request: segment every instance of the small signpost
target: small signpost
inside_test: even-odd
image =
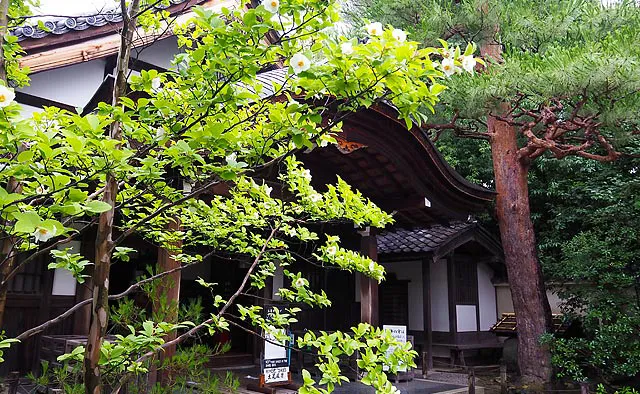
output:
[[[383,330],[389,330],[396,341],[403,343],[407,343],[407,327],[403,325],[383,325]],[[407,372],[407,364],[401,364],[398,368],[398,375],[396,376],[396,380],[400,379],[401,380],[412,380],[413,377],[412,374]],[[394,347],[390,347],[387,351],[387,354],[393,353],[395,349]],[[390,368],[384,365],[383,370],[387,372]]]
[[[296,390],[300,387],[291,380],[290,366],[291,352],[286,346],[286,342],[293,343],[293,334],[289,335],[289,341],[280,341],[271,333],[264,333],[264,349],[261,366],[261,373],[258,384],[248,384],[247,389],[253,391],[270,394],[276,393],[276,387],[280,387]],[[272,317],[275,308],[282,308],[278,306],[265,306],[267,322]],[[283,328],[280,332],[285,335],[285,331]]]

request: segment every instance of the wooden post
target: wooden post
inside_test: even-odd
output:
[[[360,277],[361,322],[365,322],[375,326],[379,325],[378,285],[377,281],[359,273]],[[362,235],[361,244],[361,253],[377,262],[377,245],[375,233],[373,229],[368,227],[359,233]]]
[[[426,352],[426,358],[423,356],[423,377],[426,377],[428,371],[433,369],[433,348],[431,312],[431,306],[430,265],[433,260],[431,257],[423,259],[422,264],[423,313],[424,337],[424,355]]]
[[[457,326],[457,319],[456,302],[455,302],[457,291],[457,285],[455,263],[453,252],[447,257],[447,271],[448,293],[449,324],[450,338],[451,343],[456,344],[458,343]],[[458,352],[453,347],[450,351],[451,358],[450,362],[452,368],[455,365]]]
[[[468,393],[471,394],[475,394],[475,372],[474,367],[470,367],[469,369],[468,382]]]
[[[19,383],[19,379],[20,373],[16,371],[12,372],[10,372],[6,379],[6,383],[8,387],[8,389],[7,393],[10,394],[16,394],[18,389]]]
[[[507,368],[506,364],[502,364],[501,366],[500,364],[500,378],[501,394],[507,394]]]
[[[589,386],[588,382],[580,382],[580,390],[581,394],[588,394],[590,393]]]

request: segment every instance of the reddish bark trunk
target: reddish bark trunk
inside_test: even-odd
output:
[[[8,18],[8,12],[10,0],[0,0],[0,42],[4,42],[4,37],[7,32]],[[7,83],[7,77],[5,65],[5,60],[3,48],[0,44],[0,79]]]
[[[172,323],[177,323],[178,319],[180,291],[181,271],[177,271],[164,277],[158,289],[158,294],[154,302],[154,312],[162,310],[162,304],[160,300],[166,300],[163,320]],[[174,256],[178,252],[169,250],[161,247],[158,252],[157,273],[165,272],[180,267],[180,262],[176,260]],[[174,356],[176,351],[176,344],[166,348],[159,356],[160,365],[167,360]],[[165,369],[161,369],[158,374],[157,379],[163,386],[168,384],[171,379],[171,371]],[[172,221],[169,225],[169,230],[180,231],[181,229],[180,222]],[[174,331],[164,337],[165,342],[169,342],[176,339],[177,333]],[[181,241],[172,246],[178,250],[181,248]]]
[[[551,328],[551,312],[547,297],[540,265],[538,260],[534,229],[531,219],[528,186],[528,177],[529,161],[521,160],[518,152],[517,129],[489,114],[487,118],[487,127],[489,133],[497,195],[496,200],[496,210],[507,271],[518,328],[518,362],[523,381],[540,386],[550,381],[552,374],[550,349],[540,344],[541,336]],[[502,46],[496,41],[485,43],[480,49],[483,56],[498,62],[502,62]],[[504,115],[508,114],[510,107],[505,102],[496,109]],[[488,3],[484,3],[483,13],[488,13]],[[498,35],[499,27],[494,25],[494,34]]]
[[[108,299],[109,291],[109,277],[113,242],[112,240],[114,211],[118,190],[118,182],[113,173],[109,173],[106,178],[105,188],[102,200],[113,207],[100,215],[97,232],[95,251],[95,262],[92,280],[93,284],[93,298],[89,333],[84,361],[85,394],[101,394],[103,390],[101,375],[99,364],[102,344],[106,333],[109,315]],[[133,0],[127,10],[124,6],[125,2],[121,1],[124,22],[123,26],[121,44],[118,56],[117,71],[112,100],[112,105],[119,105],[121,97],[126,94],[128,66],[130,56],[133,34],[136,28],[136,16],[139,11],[139,0]],[[120,122],[116,121],[111,126],[110,133],[111,139],[122,140],[122,132]]]
[[[542,272],[537,256],[534,229],[531,221],[528,188],[528,163],[518,158],[517,131],[512,126],[489,115],[487,122],[489,131],[492,135],[491,144],[497,194],[496,208],[507,270],[518,327],[518,359],[521,373],[524,380],[530,383],[543,384],[551,379],[550,351],[539,343],[540,336],[549,330],[551,320],[551,313],[543,281]]]

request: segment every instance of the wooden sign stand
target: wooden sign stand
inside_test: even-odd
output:
[[[281,382],[265,383],[265,376],[261,372],[259,379],[259,383],[257,384],[251,383],[247,385],[247,390],[254,391],[267,394],[276,394],[277,388],[282,388],[294,390],[298,390],[301,386],[293,381],[291,376],[291,372],[288,372],[288,380]]]

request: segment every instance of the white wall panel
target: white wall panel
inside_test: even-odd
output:
[[[30,75],[31,81],[30,85],[19,90],[26,93],[77,107],[84,107],[94,94],[104,79],[105,59],[99,59],[74,65],[42,72]]]
[[[476,310],[476,305],[456,305],[456,309],[457,329],[458,332],[474,332],[478,330]]]
[[[497,320],[496,311],[496,290],[491,280],[493,276],[493,271],[489,265],[485,263],[481,263],[477,265],[478,275],[478,287],[480,323],[480,331],[488,331]]]
[[[179,51],[176,37],[170,37],[157,42],[153,45],[148,47],[135,49],[132,53],[132,57],[134,57],[144,61],[166,69],[172,68],[172,61],[174,57]]]
[[[447,263],[445,259],[442,259],[431,264],[430,277],[431,287],[432,331],[449,332],[449,318],[447,270]]]

